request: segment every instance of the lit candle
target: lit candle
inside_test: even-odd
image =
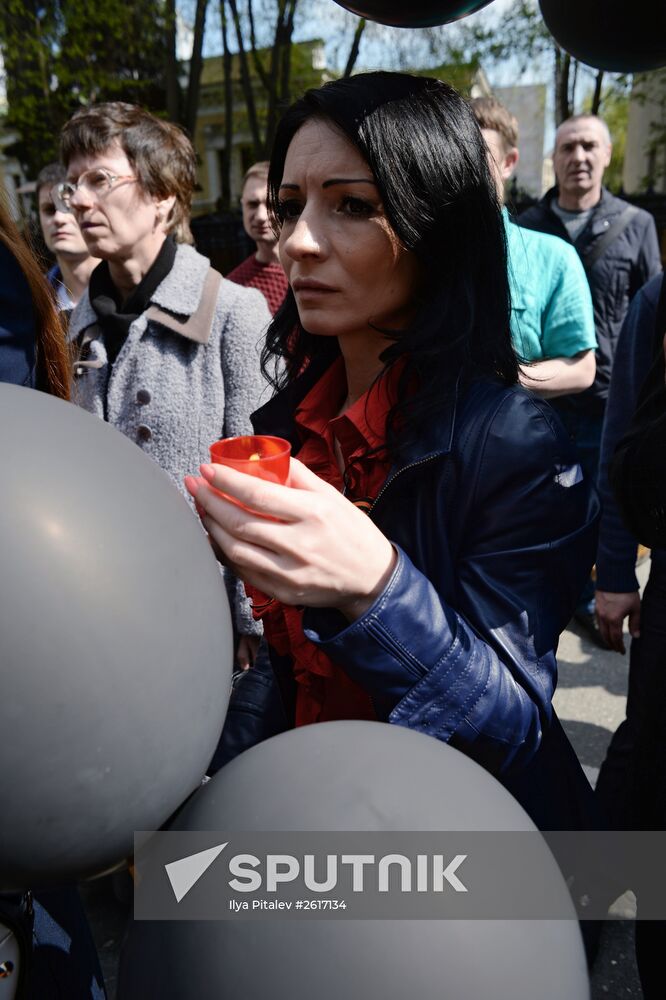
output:
[[[281,438],[262,435],[221,439],[210,446],[211,463],[224,465],[249,475],[286,486],[288,480],[291,446],[289,442]]]

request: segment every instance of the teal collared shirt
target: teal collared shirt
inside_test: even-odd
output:
[[[507,241],[512,312],[511,317],[511,331],[515,349],[522,361],[536,361],[559,357],[571,357],[582,351],[596,348],[593,308],[589,286],[582,263],[574,247],[558,237],[520,227],[511,221],[505,207],[503,211]]]

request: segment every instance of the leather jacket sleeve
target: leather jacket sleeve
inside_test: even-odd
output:
[[[539,749],[543,727],[549,724],[556,673],[555,653],[559,634],[568,621],[594,558],[598,502],[583,476],[564,431],[548,405],[521,392],[507,394],[477,435],[471,434],[451,457],[461,470],[445,505],[462,513],[439,512],[439,522],[450,539],[431,538],[431,544],[446,549],[452,537],[461,540],[453,557],[453,587],[445,596],[401,548],[393,577],[373,606],[361,618],[346,626],[338,612],[308,609],[304,617],[305,634],[372,695],[379,717],[450,742],[498,775],[523,767]]]

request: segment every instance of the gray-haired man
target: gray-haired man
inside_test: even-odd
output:
[[[592,294],[597,342],[595,380],[590,388],[574,396],[561,396],[552,402],[578,447],[580,460],[587,474],[596,480],[598,476],[602,425],[618,337],[631,300],[645,282],[662,270],[655,222],[650,214],[611,194],[603,185],[603,176],[612,156],[611,138],[606,124],[594,115],[578,115],[563,122],[557,130],[553,157],[557,186],[546,193],[539,203],[522,214],[518,220],[521,226],[559,236],[574,245],[584,265]],[[601,643],[596,629],[594,587],[590,581],[576,613],[576,619]],[[605,592],[614,590],[612,582],[598,579],[598,613],[603,615]]]

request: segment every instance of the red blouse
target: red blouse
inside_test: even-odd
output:
[[[357,505],[368,510],[386,479],[390,465],[384,446],[386,417],[395,400],[396,371],[392,370],[341,415],[337,417],[347,393],[344,363],[340,357],[310,391],[296,411],[295,421],[303,443],[297,457],[321,478],[345,493]],[[297,687],[295,725],[339,719],[376,719],[369,695],[304,636],[302,624],[302,610],[272,601],[250,586],[248,593],[257,609],[254,616],[262,619],[267,640],[277,653],[291,658]],[[346,485],[340,471],[335,452],[336,439],[341,450],[346,471]],[[368,458],[367,453],[377,447],[383,450]]]

